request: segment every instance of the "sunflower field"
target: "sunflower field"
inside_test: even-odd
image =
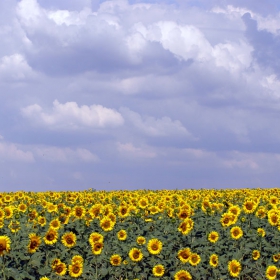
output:
[[[69,191],[53,192],[5,192],[0,194],[0,280],[56,280],[60,279],[123,280],[144,280],[169,279],[182,280],[194,279],[203,280],[242,279],[247,280],[280,279],[280,189],[272,189],[176,190],[97,191],[92,189],[76,192]]]

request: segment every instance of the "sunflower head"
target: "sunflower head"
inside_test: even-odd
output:
[[[150,240],[149,241],[147,247],[148,247],[148,251],[152,254],[155,255],[160,253],[162,249],[162,242],[159,240],[155,238]]]
[[[5,235],[6,236],[0,236],[0,256],[3,256],[4,254],[9,252],[10,250],[11,241],[9,237]]]
[[[65,263],[61,262],[57,263],[59,264],[53,266],[53,269],[57,275],[62,276],[66,274],[67,270],[67,265]]]
[[[189,258],[189,263],[193,266],[195,266],[199,264],[201,260],[201,257],[197,254],[196,253],[192,253]]]
[[[146,241],[145,237],[142,236],[138,236],[136,241],[138,241],[136,242],[140,245],[142,245],[146,243]]]
[[[192,276],[191,275],[188,271],[183,270],[179,270],[181,271],[176,272],[174,276],[174,280],[192,280]]]
[[[29,234],[30,241],[28,245],[28,252],[31,253],[35,253],[36,251],[39,247],[41,243],[41,239],[39,235],[38,237],[35,233],[30,233],[32,234]]]
[[[252,253],[252,257],[254,260],[258,260],[260,257],[260,251],[258,250],[254,250]]]
[[[69,271],[69,275],[72,277],[76,278],[80,276],[83,272],[83,263],[81,262],[76,262],[71,264],[70,264],[68,269]]]
[[[241,228],[238,226],[234,226],[236,227],[232,227],[230,231],[231,235],[232,238],[236,240],[242,237],[243,236],[243,232]]]
[[[209,263],[210,265],[215,268],[218,266],[218,255],[217,254],[213,254],[210,256]]]
[[[214,231],[213,231],[211,232],[210,232],[208,236],[208,240],[212,243],[216,243],[218,241],[219,237],[219,236],[218,232]]]
[[[190,248],[187,248],[179,250],[178,254],[178,258],[182,261],[181,262],[185,263],[189,261],[189,258],[191,255],[192,254]]]
[[[90,235],[89,239],[89,243],[93,246],[93,245],[95,242],[99,242],[103,243],[104,237],[102,234],[96,232],[92,232]]]
[[[127,238],[127,234],[126,230],[120,230],[117,234],[118,239],[122,241],[126,240]]]
[[[77,239],[75,234],[72,232],[66,232],[62,237],[61,239],[64,246],[68,247],[69,248],[73,247],[76,243],[76,239]]]
[[[240,263],[236,260],[233,260],[228,262],[228,270],[229,272],[232,277],[238,277],[240,273],[242,268]]]
[[[114,266],[119,266],[121,264],[122,260],[121,256],[117,254],[113,254],[115,255],[112,255],[110,259],[110,263]]]
[[[104,244],[100,242],[95,242],[92,246],[92,250],[93,254],[98,255],[100,255],[102,251]]]
[[[267,279],[272,280],[276,279],[278,271],[277,267],[275,265],[271,265],[267,267],[266,274]]]
[[[142,260],[143,256],[143,255],[140,249],[134,248],[132,248],[129,253],[129,256],[131,260],[137,262]]]
[[[164,266],[160,264],[156,265],[155,265],[152,270],[154,276],[159,277],[163,276],[165,271]]]
[[[44,238],[45,243],[49,245],[52,245],[56,243],[58,238],[58,232],[52,228],[50,228],[46,234]]]

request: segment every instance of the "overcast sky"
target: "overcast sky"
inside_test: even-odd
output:
[[[115,0],[111,1],[91,0],[0,0],[0,191],[14,191],[81,190],[91,188],[99,190],[128,189],[238,188],[280,187],[280,0],[233,0],[229,1],[217,0]]]

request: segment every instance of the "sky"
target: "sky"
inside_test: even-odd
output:
[[[8,0],[0,3],[0,191],[77,191],[92,188],[98,190],[177,189],[270,188],[280,187],[280,0],[233,0],[229,1],[217,0],[115,0],[111,1],[91,0]]]

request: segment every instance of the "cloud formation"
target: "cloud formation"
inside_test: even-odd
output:
[[[0,49],[0,116],[3,121],[0,125],[0,177],[3,185],[18,189],[22,184],[37,188],[75,188],[79,182],[79,188],[123,188],[244,187],[278,185],[280,128],[279,124],[280,97],[279,38],[280,8],[276,1],[270,0],[264,2],[232,0],[230,5],[221,0],[199,1],[163,0],[152,1],[116,0],[112,1],[90,0],[73,1],[12,0],[0,2],[0,34],[2,39]]]

